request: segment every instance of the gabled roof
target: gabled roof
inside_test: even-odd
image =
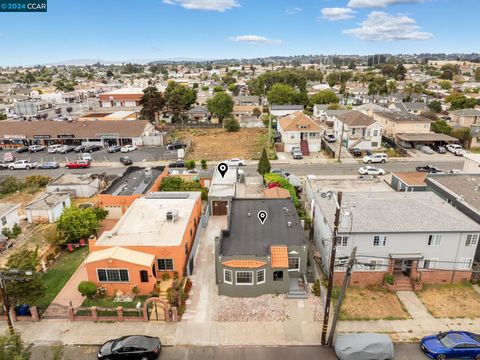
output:
[[[376,121],[371,117],[366,115],[359,111],[350,111],[348,112],[343,114],[337,115],[337,119],[346,125],[350,126],[351,127],[367,127],[375,123]]]
[[[126,262],[143,266],[150,267],[154,261],[155,257],[154,255],[116,246],[107,249],[95,251],[89,254],[85,262],[86,264],[106,260],[116,260]]]
[[[317,132],[323,131],[321,127],[314,121],[309,117],[302,112],[297,111],[289,115],[283,117],[278,120],[279,124],[283,131],[302,131],[306,130],[310,131]]]
[[[287,268],[289,267],[288,262],[288,248],[285,246],[271,246],[271,264],[272,268]]]

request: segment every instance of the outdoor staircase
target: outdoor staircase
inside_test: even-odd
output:
[[[403,275],[399,276],[395,276],[395,279],[394,284],[392,288],[396,291],[410,291],[414,290],[412,281],[410,277]]]
[[[287,298],[290,299],[307,299],[308,297],[307,290],[309,285],[305,284],[305,288],[300,288],[297,278],[290,278],[289,281],[289,290],[287,294]]]
[[[306,156],[310,155],[308,141],[306,140],[301,140],[300,142],[300,146],[302,154],[305,156]]]

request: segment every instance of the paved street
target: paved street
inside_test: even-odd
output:
[[[332,349],[326,349],[319,346],[291,346],[287,347],[163,347],[160,360],[188,360],[192,359],[197,360],[238,360],[243,359],[276,360],[315,359],[324,360],[337,359]],[[64,348],[65,360],[92,360],[96,359],[96,355],[97,347],[87,346],[67,346]],[[399,360],[429,359],[419,350],[418,344],[399,344],[395,346],[396,355],[394,359]],[[32,350],[32,360],[50,360],[50,356],[53,346],[35,346]]]

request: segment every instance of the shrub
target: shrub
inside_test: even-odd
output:
[[[12,232],[8,227],[4,227],[2,230],[2,235],[3,235],[8,238],[11,238],[12,236]]]
[[[177,271],[174,271],[173,274],[173,278],[174,280],[178,280],[179,276]]]
[[[170,274],[168,273],[163,273],[161,277],[162,279],[162,281],[166,281],[170,279]]]
[[[202,170],[207,170],[207,161],[204,159],[202,159],[201,162],[201,166]]]
[[[106,286],[104,285],[99,286],[96,290],[96,295],[98,298],[102,298],[106,296]]]
[[[25,186],[28,187],[38,188],[45,187],[51,180],[51,178],[47,176],[37,175],[30,175],[25,177]]]
[[[312,287],[312,293],[316,296],[320,296],[320,281],[321,280],[317,279]]]
[[[192,281],[188,278],[187,277],[184,289],[187,294],[189,293],[191,289],[193,284],[192,285]]]
[[[0,195],[4,195],[12,193],[22,189],[24,185],[22,182],[18,181],[16,177],[12,176],[7,176],[1,181],[0,182]]]
[[[90,299],[94,297],[97,292],[97,288],[95,284],[93,282],[89,281],[82,281],[78,286],[78,291],[83,295],[81,296],[85,296]]]
[[[185,165],[188,170],[193,170],[195,168],[196,164],[194,160],[189,160],[185,162]]]
[[[388,285],[393,285],[394,283],[394,276],[391,274],[385,274],[384,279],[385,283],[390,284]]]
[[[231,117],[225,122],[224,123],[224,127],[227,132],[237,132],[240,130],[240,126],[238,122],[235,118]]]
[[[14,238],[16,238],[21,234],[22,230],[18,223],[15,223],[12,228],[12,232],[11,230],[12,236]]]

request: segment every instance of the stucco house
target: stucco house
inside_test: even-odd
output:
[[[371,150],[381,148],[382,144],[382,137],[383,127],[380,123],[376,122],[373,118],[358,111],[350,111],[336,116],[334,123],[334,134],[337,139],[341,139],[343,146],[349,149],[356,148],[363,150]]]
[[[381,285],[386,275],[391,274],[401,290],[413,289],[414,285],[424,283],[431,284],[456,283],[470,280],[480,232],[480,225],[432,192],[372,192],[344,192],[336,244],[336,263],[334,280],[338,285],[343,279],[345,270],[343,262],[338,259],[349,255],[353,247],[357,246],[357,261],[350,281],[351,285]],[[315,192],[312,199],[314,236],[315,247],[320,254],[320,260],[323,271],[327,274],[330,261],[336,205],[335,197],[330,194]]]
[[[430,127],[432,120],[420,116],[409,114],[401,114],[388,111],[373,111],[373,119],[384,126],[384,135],[390,139],[395,140],[397,134],[404,133],[416,133],[414,134],[423,133],[430,133]]]
[[[308,244],[302,224],[291,199],[233,199],[229,211],[227,229],[222,231],[221,235],[215,239],[215,259],[216,279],[219,294],[234,297],[253,297],[265,294],[285,294],[293,298],[306,298],[305,277],[307,264]],[[265,211],[267,216],[263,224],[258,216],[260,211]]]
[[[451,119],[451,123],[455,124],[460,126],[469,127],[473,125],[480,125],[480,110],[476,109],[460,109],[462,110],[457,110],[449,112]]]
[[[323,132],[323,128],[309,117],[302,112],[299,111],[283,117],[278,120],[278,131],[280,132],[285,152],[290,152],[293,147],[300,147],[304,155],[309,155],[310,152],[317,152],[321,151],[321,136]]]
[[[45,193],[39,198],[30,203],[25,206],[25,213],[27,217],[27,221],[30,223],[54,223],[59,219],[65,209],[71,206],[70,193]]]
[[[180,278],[184,276],[199,224],[202,209],[200,192],[154,192],[134,201],[111,231],[104,232],[99,238],[93,237],[89,239],[89,254],[86,260],[86,267],[89,280],[99,285],[104,285],[108,294],[114,294],[118,289],[125,293],[130,292],[133,285],[137,285],[140,293],[146,295],[151,294],[163,273],[178,273]]]

